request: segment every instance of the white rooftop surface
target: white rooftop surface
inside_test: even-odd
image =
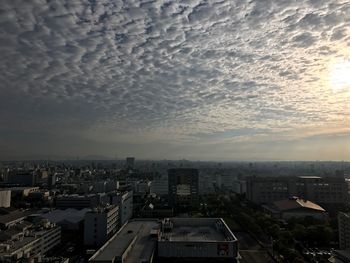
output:
[[[163,233],[163,235],[169,238],[169,241],[182,241],[207,242],[214,241],[212,242],[221,241],[225,241],[225,236],[222,232],[217,230],[213,227],[209,226],[180,226],[178,227],[174,227],[171,232],[167,233]]]
[[[92,258],[90,258],[89,262],[111,262],[112,259],[116,257],[120,257],[129,246],[132,241],[136,237],[135,241],[134,246],[126,259],[123,263],[138,263],[143,259],[149,259],[152,254],[156,244],[156,238],[151,238],[150,234],[152,229],[159,228],[159,224],[157,221],[147,220],[134,220],[136,221],[131,221],[122,227],[118,233],[111,238],[100,250],[98,250]]]

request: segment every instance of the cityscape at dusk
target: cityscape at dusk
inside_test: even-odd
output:
[[[350,263],[350,0],[0,0],[0,263]]]

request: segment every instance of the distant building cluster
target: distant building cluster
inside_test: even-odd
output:
[[[325,222],[342,208],[349,207],[349,192],[350,180],[338,170],[335,175],[319,176],[312,174],[296,176],[290,174],[297,174],[295,170],[283,176],[270,176],[274,168],[284,175],[284,165],[265,168],[259,164],[237,164],[235,170],[224,164],[209,165],[200,163],[191,166],[189,161],[169,162],[136,162],[133,156],[119,162],[101,163],[87,160],[79,165],[59,162],[53,165],[16,164],[0,167],[0,262],[51,262],[55,263],[84,262],[174,262],[239,262],[247,252],[240,253],[239,248],[241,233],[236,236],[225,221],[214,214],[220,212],[228,215],[237,211],[225,211],[225,207],[208,207],[209,202],[221,202],[226,205],[233,200],[239,200],[242,209],[246,206],[259,206],[266,217],[285,224],[290,220],[302,220],[310,218],[319,222]],[[339,250],[334,251],[334,258],[345,258],[350,249],[350,218],[348,213],[338,213]],[[302,171],[315,172],[315,167],[301,165]],[[242,218],[249,215],[242,215],[239,210],[236,215]],[[251,175],[260,170],[253,169],[261,169],[261,175]]]

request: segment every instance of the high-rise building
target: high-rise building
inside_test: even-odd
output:
[[[117,229],[119,217],[119,207],[115,205],[112,206],[95,208],[91,211],[90,211],[85,214],[84,225],[84,245],[94,247],[100,246],[104,244],[111,236],[111,235],[115,233]]]
[[[338,221],[339,241],[339,245],[340,249],[345,250],[349,250],[350,248],[350,213],[346,213],[340,212],[338,214]]]
[[[198,205],[198,193],[199,187],[198,183],[199,179],[198,169],[186,168],[175,168],[173,169],[169,169],[168,172],[169,205],[175,207],[179,209],[189,209],[194,206]]]

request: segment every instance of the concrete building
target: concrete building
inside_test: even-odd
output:
[[[132,220],[127,224],[123,225],[121,229],[97,251],[89,260],[89,262],[96,263],[111,263],[115,262],[132,263],[137,262],[152,263],[155,256],[156,246],[160,224],[157,220]]]
[[[92,210],[90,208],[86,208],[79,210],[71,208],[68,209],[62,210],[58,209],[45,213],[40,214],[40,217],[47,219],[51,222],[55,223],[61,227],[63,231],[74,231],[78,232],[80,228],[84,221],[85,215],[88,212]]]
[[[145,194],[149,194],[150,193],[150,189],[151,183],[150,181],[141,180],[143,181],[138,181],[137,184],[137,193]]]
[[[15,169],[9,171],[6,177],[6,183],[13,184],[21,186],[34,186],[36,183],[37,174],[36,171],[30,170]]]
[[[34,225],[28,222],[26,224],[22,223],[13,228],[8,229],[0,233],[0,262],[39,262],[44,255],[58,245],[61,241],[61,232],[60,227],[48,221],[42,221]]]
[[[213,262],[237,262],[238,256],[238,241],[226,224],[222,219],[218,218],[167,218],[162,221],[161,230],[158,239],[158,259],[165,262],[182,260],[191,261],[197,261],[204,262],[208,261]]]
[[[338,214],[338,221],[339,241],[339,246],[341,250],[350,250],[350,213],[346,213],[340,212]]]
[[[286,199],[292,196],[297,196],[304,199],[324,205],[329,204],[347,204],[349,200],[348,195],[348,189],[344,177],[323,177],[313,176],[285,177],[279,177],[253,176],[251,177],[247,177],[247,199],[255,203],[262,204],[267,204],[276,201]]]
[[[7,208],[11,206],[11,190],[3,189],[5,190],[0,189],[0,207],[4,207]]]
[[[89,259],[89,262],[98,263],[120,262],[127,263],[142,262],[146,263],[157,262],[191,262],[195,261],[200,262],[237,262],[238,254],[238,247],[237,240],[222,219],[216,218],[168,218],[161,222],[156,220],[134,219],[127,223]]]
[[[215,193],[214,181],[213,177],[209,174],[201,174],[200,178],[199,179],[199,194],[202,195],[206,195]]]
[[[167,196],[168,194],[169,189],[168,184],[168,178],[166,177],[162,177],[164,178],[160,178],[154,179],[151,183],[150,188],[150,192],[151,194],[155,194],[158,196]]]
[[[44,228],[41,230],[35,232],[35,237],[40,239],[40,252],[41,256],[45,255],[48,251],[52,250],[55,247],[60,244],[61,240],[61,227],[54,224],[50,222],[47,222]]]
[[[97,195],[92,194],[88,195],[81,195],[74,194],[70,195],[63,195],[56,197],[56,207],[60,209],[74,208],[78,209],[89,208],[97,207],[99,203],[99,198],[101,198]]]
[[[117,190],[118,186],[118,183],[114,181],[98,181],[100,182],[95,182],[93,185],[93,191],[96,193],[103,193],[112,191]]]
[[[168,170],[168,177],[169,205],[175,207],[179,209],[187,209],[197,205],[198,203],[199,187],[198,183],[199,179],[198,169],[186,168],[175,168]]]
[[[117,195],[111,196],[112,202],[111,200],[111,204],[117,204],[119,208],[119,226],[121,226],[133,216],[133,192],[131,191],[126,191],[128,192],[120,193],[115,194]]]
[[[85,214],[84,225],[84,245],[91,247],[97,247],[102,245],[116,232],[119,221],[119,207],[115,205],[112,206],[95,208]]]
[[[24,197],[28,197],[28,195],[32,193],[39,192],[40,190],[40,188],[38,187],[12,187],[8,189],[11,190],[11,196],[12,198],[16,197],[20,197],[20,198]]]
[[[8,214],[0,215],[0,229],[6,229],[11,227],[23,221],[30,215],[34,213],[33,211],[29,210],[16,210],[6,213]]]
[[[323,220],[328,219],[328,213],[320,206],[310,201],[302,199],[295,197],[291,197],[291,198],[274,202],[270,205],[264,205],[263,207],[270,213],[274,216],[281,219],[287,220],[293,218],[303,218],[308,216],[316,219]]]

